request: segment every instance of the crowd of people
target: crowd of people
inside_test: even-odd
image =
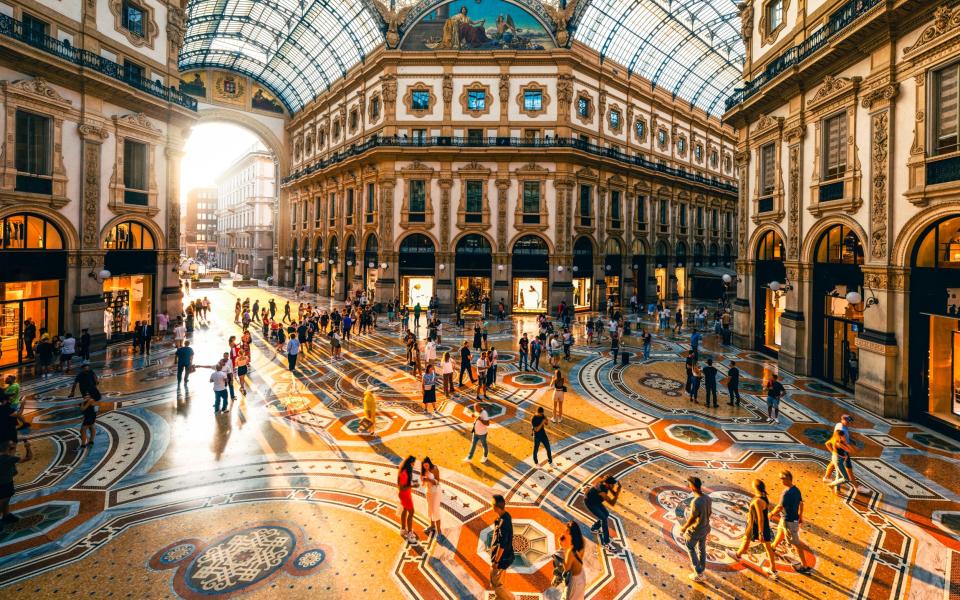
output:
[[[396,332],[405,347],[405,365],[420,387],[424,414],[440,416],[438,396],[463,404],[470,421],[470,448],[463,461],[470,462],[481,447],[480,463],[489,461],[491,424],[490,409],[499,388],[500,353],[491,340],[487,298],[480,316],[468,324],[462,305],[454,308],[447,325],[464,338],[457,350],[440,352],[444,326],[436,299],[409,307],[396,300],[377,305],[360,290],[341,306],[329,309],[276,297],[235,300],[234,317],[237,334],[228,336],[223,351],[211,364],[197,365],[189,337],[196,327],[211,323],[211,303],[207,297],[186,300],[182,314],[171,317],[165,311],[156,316],[157,331],[149,321],[134,325],[131,348],[138,354],[150,354],[153,340],[163,340],[172,331],[177,387],[186,386],[197,367],[210,369],[214,413],[230,412],[236,400],[249,392],[253,337],[258,334],[297,377],[300,355],[342,361],[344,346],[377,330],[380,313],[386,312],[386,335]],[[662,303],[641,307],[633,297],[627,315],[612,304],[599,315],[576,319],[571,306],[562,303],[553,314],[538,315],[533,331],[522,331],[508,343],[517,353],[516,370],[548,373],[547,406],[534,406],[529,419],[533,464],[553,469],[550,426],[563,423],[566,386],[565,364],[574,361],[573,352],[604,352],[604,340],[609,340],[610,358],[617,362],[624,338],[633,337],[642,349],[642,360],[650,360],[654,331],[675,336],[689,328],[685,391],[691,403],[699,403],[702,387],[706,407],[718,408],[718,386],[723,375],[711,355],[702,357],[701,345],[711,319],[706,307],[695,308],[685,322],[682,309],[672,310]],[[784,542],[793,547],[799,559],[793,570],[804,574],[812,569],[812,554],[800,535],[804,501],[791,471],[780,472],[782,492],[778,503],[770,502],[765,481],[755,479],[741,546],[729,556],[738,562],[752,544],[760,544],[767,557],[766,574],[777,579],[776,548]],[[84,329],[79,340],[68,334],[61,339],[38,330],[31,351],[37,356],[37,377],[46,377],[56,361],[64,374],[69,373],[75,356],[82,362],[69,394],[80,393],[80,451],[94,445],[100,381],[90,364],[90,336]],[[402,538],[414,545],[420,540],[414,529],[414,490],[423,488],[430,522],[423,536],[442,536],[441,507],[443,481],[439,465],[429,457],[408,456],[399,466],[397,478]],[[23,456],[17,454],[18,428],[25,424],[19,383],[10,375],[0,387],[0,505],[3,524],[17,519],[8,509],[17,464],[32,459],[32,448],[25,440]],[[690,502],[676,513],[690,557],[693,582],[703,581],[706,566],[706,542],[711,530],[712,500],[698,476],[689,478]],[[555,557],[555,584],[564,588],[570,599],[584,598],[586,583],[584,564],[585,536],[577,521],[565,521],[560,551]],[[610,517],[624,486],[613,476],[600,476],[580,489],[586,509],[596,520],[589,526],[599,545],[612,552],[619,550],[610,535]],[[495,495],[490,505],[496,516],[490,554],[490,584],[499,599],[509,597],[502,578],[514,561],[512,519],[502,496]],[[823,482],[839,495],[845,485],[858,490],[852,466],[851,415],[845,415],[825,445],[832,455]],[[377,389],[365,389],[357,432],[364,437],[377,436]],[[770,374],[764,385],[768,420],[776,423],[786,390],[776,374]],[[724,361],[728,405],[741,408],[740,371],[735,361]],[[722,343],[729,343],[730,313],[721,305],[711,318]],[[578,345],[573,331],[583,331],[586,340]],[[502,301],[497,307],[497,319],[503,319]]]

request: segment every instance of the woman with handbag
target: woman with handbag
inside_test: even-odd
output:
[[[439,415],[436,409],[436,386],[438,378],[435,372],[434,364],[428,363],[422,378],[422,402],[425,410],[428,414],[433,413]]]
[[[426,488],[426,496],[428,508],[428,514],[431,525],[424,531],[425,535],[440,534],[440,519],[442,494],[440,486],[441,481],[438,467],[432,461],[429,457],[425,457],[421,462],[421,480],[424,484]]]
[[[553,391],[553,422],[558,423],[562,422],[563,412],[563,403],[566,390],[565,379],[560,369],[556,367],[551,384]]]
[[[565,586],[564,600],[584,600],[585,596],[586,582],[583,562],[585,550],[584,538],[578,524],[574,521],[568,521],[566,525],[566,532],[560,536],[561,545],[564,549],[563,571],[561,585]]]

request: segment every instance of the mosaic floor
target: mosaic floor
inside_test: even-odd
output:
[[[425,414],[396,329],[382,320],[376,332],[345,345],[344,360],[331,362],[326,346],[305,354],[296,380],[269,346],[256,336],[251,389],[224,414],[214,415],[208,369],[197,369],[189,388],[176,389],[171,344],[157,344],[148,359],[115,347],[95,362],[105,391],[94,448],[79,452],[79,414],[65,375],[25,383],[35,460],[21,467],[12,508],[21,520],[0,531],[0,594],[4,599],[62,597],[193,598],[225,597],[420,598],[486,598],[490,495],[503,493],[514,520],[517,560],[504,581],[518,599],[554,598],[551,561],[564,520],[576,519],[587,529],[592,521],[583,504],[583,486],[613,473],[625,486],[610,523],[615,551],[605,550],[589,533],[586,560],[587,598],[846,598],[960,599],[960,444],[917,426],[859,411],[849,395],[822,383],[781,374],[789,392],[779,424],[769,424],[757,393],[769,361],[759,354],[720,347],[714,335],[707,336],[705,353],[716,358],[723,374],[732,359],[743,371],[744,407],[728,408],[724,392],[717,410],[691,404],[682,396],[684,336],[657,336],[650,361],[643,361],[628,337],[631,365],[614,365],[604,347],[577,345],[564,370],[570,381],[563,424],[549,426],[556,467],[533,465],[529,421],[537,406],[551,407],[546,373],[518,373],[512,341],[520,330],[534,331],[532,318],[491,325],[491,340],[501,351],[500,384],[491,397],[490,462],[461,463],[469,447],[471,418],[465,411],[472,389],[439,403],[440,417]],[[806,499],[804,536],[813,553],[814,572],[795,573],[796,557],[785,543],[778,550],[778,582],[764,575],[765,555],[754,547],[736,564],[724,552],[736,546],[743,531],[751,481],[760,477],[779,498],[778,472],[789,467]],[[396,465],[405,455],[430,456],[442,471],[442,535],[425,537],[426,505],[422,490],[415,490],[417,545],[399,538]],[[702,478],[715,506],[706,581],[692,584],[675,508],[690,497],[683,482],[693,473]],[[822,443],[842,413],[855,413],[856,474],[861,489],[836,498],[820,481],[828,456]],[[265,301],[271,290],[223,290],[207,293],[216,310],[212,324],[192,334],[197,365],[213,364],[237,331],[231,309],[238,293]],[[362,389],[379,386],[381,415],[374,438],[356,434]],[[458,347],[463,337],[446,325],[441,350]]]

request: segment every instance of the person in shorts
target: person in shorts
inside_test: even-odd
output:
[[[76,352],[77,339],[71,333],[67,333],[62,342],[60,358],[60,368],[64,373],[69,374],[72,360]]]
[[[782,541],[786,540],[794,549],[799,559],[799,566],[794,567],[795,571],[802,574],[808,573],[812,570],[812,566],[807,566],[805,559],[806,554],[812,554],[809,548],[800,538],[800,527],[803,522],[803,499],[800,491],[793,482],[793,476],[790,470],[783,470],[780,474],[780,481],[784,488],[779,502],[769,514],[771,519],[781,516],[771,547],[775,550]]]
[[[95,427],[97,411],[97,403],[89,392],[83,395],[83,400],[80,406],[82,415],[82,421],[80,429],[81,437],[81,443],[80,448],[84,448],[88,446],[92,446],[95,438]]]
[[[779,406],[780,402],[786,393],[784,386],[778,380],[778,375],[772,374],[770,377],[770,381],[767,386],[767,398],[768,420],[771,423],[775,423],[779,415]]]

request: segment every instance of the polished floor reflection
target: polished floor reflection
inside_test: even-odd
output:
[[[235,398],[228,413],[214,414],[209,371],[200,366],[187,387],[176,388],[171,342],[157,344],[146,359],[117,346],[96,361],[104,395],[95,445],[85,452],[78,449],[80,414],[66,375],[24,383],[34,460],[21,466],[12,507],[21,520],[0,531],[0,597],[9,598],[75,597],[198,598],[211,596],[361,598],[486,598],[492,493],[504,494],[514,521],[516,560],[504,583],[519,599],[551,597],[552,560],[564,520],[578,520],[587,534],[587,598],[953,598],[960,589],[960,444],[914,425],[859,411],[848,393],[819,381],[781,374],[788,392],[778,424],[767,423],[761,383],[772,364],[763,355],[719,346],[715,335],[707,335],[704,353],[716,359],[723,379],[732,359],[742,372],[743,407],[730,407],[722,384],[719,409],[691,404],[683,394],[686,335],[656,335],[650,360],[642,360],[636,338],[627,338],[631,364],[613,364],[606,346],[590,345],[580,322],[571,361],[561,363],[570,383],[561,424],[549,424],[555,466],[533,465],[530,419],[539,405],[551,411],[548,373],[518,372],[515,340],[521,331],[534,332],[533,316],[490,324],[490,340],[501,353],[499,383],[486,406],[491,418],[489,462],[462,462],[471,442],[470,388],[438,400],[439,415],[423,412],[418,382],[407,369],[398,329],[382,318],[375,332],[345,345],[344,360],[332,361],[325,343],[302,355],[298,378],[258,333],[254,336],[251,389]],[[754,546],[737,563],[725,551],[739,546],[754,478],[765,480],[774,502],[780,497],[779,471],[790,468],[806,500],[802,534],[812,551],[813,573],[797,574],[795,552],[784,543],[777,549],[778,581],[770,580],[763,548]],[[442,478],[441,533],[425,537],[427,506],[423,488],[414,489],[416,545],[400,538],[396,464],[407,454],[434,459]],[[677,507],[689,501],[686,478],[700,476],[714,504],[705,582],[692,583]],[[265,301],[279,290],[221,290],[208,292],[215,318],[191,336],[198,366],[214,364],[239,329],[232,321],[237,296]],[[820,479],[829,455],[822,445],[843,413],[856,416],[851,428],[858,490],[834,496]],[[610,519],[612,548],[600,547],[584,503],[584,486],[608,475],[619,477],[624,489]],[[380,412],[373,437],[357,433],[364,389],[377,388]],[[460,347],[464,336],[445,322],[440,352]]]

